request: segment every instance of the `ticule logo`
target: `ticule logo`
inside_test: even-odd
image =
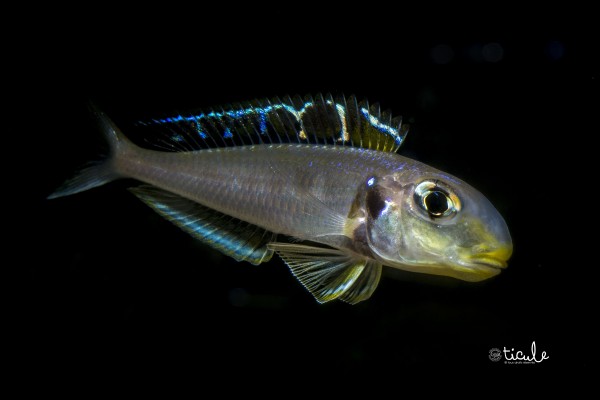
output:
[[[540,356],[537,358],[537,350],[535,341],[533,341],[531,347],[531,355],[526,355],[521,351],[516,351],[516,353],[514,348],[508,349],[505,346],[501,352],[498,348],[493,348],[489,350],[489,357],[491,361],[496,362],[501,360],[504,355],[505,360],[503,364],[535,364],[540,363],[545,360],[549,359],[549,357],[546,352],[547,351],[542,351]]]
[[[491,361],[496,362],[502,359],[502,352],[497,348],[491,348],[489,352],[489,357]]]

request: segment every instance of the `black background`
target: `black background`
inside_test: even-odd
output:
[[[15,306],[22,318],[22,347],[28,366],[48,371],[67,364],[61,371],[129,377],[143,372],[235,377],[245,375],[268,378],[280,373],[312,375],[335,371],[350,375],[358,371],[397,373],[405,368],[443,368],[447,370],[536,373],[563,368],[587,368],[592,296],[586,285],[592,279],[581,268],[594,266],[573,261],[580,248],[565,244],[579,232],[564,227],[567,220],[578,218],[579,189],[572,180],[588,167],[571,152],[571,143],[583,148],[592,129],[584,120],[597,112],[597,49],[586,38],[557,27],[516,31],[404,28],[399,17],[366,26],[351,21],[335,25],[308,18],[301,26],[291,21],[273,26],[270,19],[253,20],[183,16],[181,24],[163,25],[162,20],[141,21],[136,15],[93,24],[90,12],[77,24],[39,38],[40,46],[28,51],[28,64],[35,69],[35,105],[25,107],[34,124],[27,124],[34,144],[28,154],[33,161],[19,168],[27,173],[25,205],[32,202],[19,243],[26,245],[15,267],[26,272]],[[161,218],[124,189],[136,182],[122,181],[67,198],[49,201],[45,198],[82,163],[94,158],[102,142],[85,108],[89,98],[124,128],[141,118],[258,98],[322,92],[356,94],[404,116],[412,129],[400,152],[460,177],[482,191],[505,216],[516,248],[507,270],[490,281],[474,284],[402,274],[387,274],[370,300],[354,306],[338,302],[319,306],[277,258],[259,267],[235,262],[203,246]],[[508,365],[489,361],[490,348],[514,348],[528,354],[532,341],[551,358],[538,365]],[[501,45],[503,56],[498,62],[485,61],[481,51],[491,42]],[[437,63],[432,55],[438,45],[448,45],[453,55],[446,64]]]

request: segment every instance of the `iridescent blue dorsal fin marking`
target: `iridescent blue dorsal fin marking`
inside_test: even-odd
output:
[[[266,246],[276,239],[276,234],[259,227],[218,212],[192,201],[150,185],[142,185],[129,189],[132,193],[158,213],[194,237],[238,261],[247,261],[256,265],[269,260],[274,252]]]
[[[316,96],[307,95],[303,98],[299,96],[257,100],[226,107],[138,122],[137,127],[151,130],[159,135],[154,144],[164,150],[177,152],[199,150],[209,148],[264,144],[296,143],[305,144],[321,144],[362,147],[375,150],[395,152],[401,145],[408,131],[408,127],[402,124],[402,117],[393,118],[389,111],[381,112],[378,104],[371,105],[365,100],[358,102],[355,96],[348,97],[316,94]]]

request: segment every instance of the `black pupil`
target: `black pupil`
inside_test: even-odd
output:
[[[446,196],[443,192],[437,191],[432,191],[424,198],[424,202],[428,212],[434,215],[443,215],[448,209],[448,202]]]

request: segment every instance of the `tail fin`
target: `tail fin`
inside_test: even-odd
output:
[[[78,171],[75,176],[64,183],[53,193],[48,196],[48,200],[78,193],[96,187],[103,185],[120,177],[114,166],[114,160],[117,155],[123,151],[125,147],[133,145],[121,132],[115,124],[101,111],[97,109],[94,105],[90,105],[91,114],[97,119],[99,127],[108,143],[110,148],[108,157],[103,161],[97,162],[87,166]]]

